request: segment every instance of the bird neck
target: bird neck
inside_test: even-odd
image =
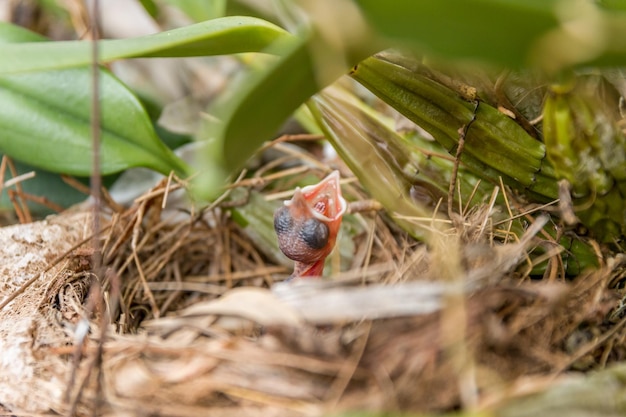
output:
[[[294,271],[293,276],[294,278],[298,277],[307,278],[317,277],[321,277],[323,272],[325,258],[323,258],[311,264],[303,263],[299,262],[295,262],[294,267]]]

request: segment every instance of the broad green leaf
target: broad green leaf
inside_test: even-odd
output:
[[[91,75],[87,67],[63,70],[21,74],[0,77],[0,151],[16,159],[50,171],[86,176],[91,174],[92,147],[90,125]],[[157,137],[145,111],[135,96],[120,82],[106,71],[100,71],[101,88],[100,95],[102,109],[101,132],[101,173],[105,175],[136,166],[143,166],[167,174],[172,170],[181,175],[189,174],[186,164],[173,154]]]
[[[87,68],[8,75],[0,78],[0,150],[13,157],[44,169],[79,175],[91,174],[90,95],[90,76]],[[102,174],[116,172],[132,166],[144,166],[166,174],[173,170],[182,175],[188,174],[188,168],[157,137],[145,112],[136,98],[110,74],[101,71],[102,133]],[[262,49],[286,32],[261,20],[249,18],[217,19],[219,20],[146,37],[116,41],[103,41],[101,45],[102,56],[104,60],[136,55],[169,56],[230,53]],[[3,57],[0,67],[9,62],[19,63],[8,72],[51,68],[58,68],[89,63],[91,43],[87,42],[42,42],[43,38],[11,25],[0,23],[0,39],[8,43],[0,44],[0,53]]]
[[[154,1],[155,0],[139,0],[139,2],[142,6],[148,15],[153,18],[157,18],[159,13],[159,9],[157,5]]]
[[[226,113],[225,123],[220,126],[224,129],[218,136],[224,137],[224,159],[228,166],[237,167],[244,163],[261,144],[275,134],[280,126],[301,104],[319,89],[308,52],[305,39],[299,39],[295,42],[289,42],[282,51],[284,55],[268,68],[253,72],[239,91],[236,97],[220,110]]]
[[[293,38],[275,45],[273,50],[282,55],[270,65],[259,69],[251,69],[249,74],[242,78],[242,83],[231,87],[231,94],[221,97],[212,107],[212,114],[218,121],[210,120],[202,137],[210,141],[209,157],[212,168],[201,181],[203,191],[218,190],[227,176],[242,165],[260,146],[263,142],[271,138],[277,131],[280,126],[301,104],[319,89],[317,84],[310,57],[307,50],[307,38]]]
[[[164,1],[178,8],[186,14],[191,19],[196,22],[218,18],[224,16],[226,12],[227,0],[166,0]]]
[[[35,173],[35,177],[22,182],[21,186],[24,192],[33,195],[46,197],[49,201],[62,207],[67,207],[85,199],[86,195],[65,183],[58,174],[36,168],[30,165],[15,160],[14,163],[18,175],[33,172]],[[45,41],[46,38],[17,26],[5,25],[0,38],[0,42]],[[45,206],[32,202],[27,203],[32,214],[38,216],[50,213],[52,211]],[[0,209],[12,210],[13,205],[9,198],[8,193],[3,192],[0,198]],[[111,184],[116,176],[110,176],[102,178],[105,184]]]
[[[402,0],[379,1],[375,0],[356,0],[369,21],[381,34],[397,45],[411,46],[422,52],[453,59],[477,60],[512,67],[520,67],[533,64],[549,70],[558,70],[568,66],[585,64],[626,65],[626,47],[623,40],[626,35],[626,13],[615,10],[608,12],[592,1],[528,0],[480,0],[476,1],[454,0],[443,1],[437,0],[406,1]]]
[[[274,62],[259,69],[252,69],[241,84],[232,86],[230,92],[213,105],[212,115],[220,122],[210,122],[203,136],[211,141],[209,154],[211,159],[212,171],[201,178],[202,187],[207,190],[217,190],[225,178],[241,166],[266,141],[272,139],[285,120],[299,108],[311,96],[343,75],[352,65],[375,51],[379,44],[373,41],[365,45],[355,45],[344,48],[341,42],[337,45],[328,44],[312,31],[303,31],[299,36],[282,40],[275,43],[269,52],[279,56]],[[325,54],[320,53],[320,47],[324,47]],[[340,61],[340,65],[329,61]]]
[[[622,11],[626,11],[626,1],[622,0],[597,0],[597,4],[602,7],[608,10]]]
[[[444,2],[436,0],[405,1],[393,0],[382,2],[375,0],[357,0],[369,20],[383,35],[388,36],[397,42],[416,46],[422,51],[434,53],[451,58],[481,59],[505,65],[519,66],[527,63],[528,54],[537,39],[549,30],[557,27],[558,22],[554,12],[556,0],[482,0],[478,1],[450,0]]]
[[[108,62],[123,58],[146,57],[184,57],[232,54],[246,52],[263,52],[276,40],[292,36],[284,30],[263,20],[250,17],[225,17],[151,35],[134,38],[110,40],[101,40],[100,45],[100,62]],[[9,43],[0,44],[0,74],[57,69],[88,65],[91,61],[91,43],[87,41],[63,41],[59,42],[43,42]],[[9,24],[0,22],[0,38],[5,37],[4,33],[14,33],[15,29]]]
[[[21,42],[19,43],[34,42],[38,42],[47,41],[48,39],[41,35],[34,32],[28,30],[22,27],[4,22],[0,22],[0,50],[6,46],[2,44],[8,43]]]

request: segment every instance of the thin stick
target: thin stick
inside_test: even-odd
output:
[[[499,191],[499,187],[495,186],[493,191],[489,202],[489,208],[487,212],[487,214],[484,218],[481,224],[479,232],[479,235],[483,235],[485,229],[488,222],[491,217],[489,215],[493,210]]]
[[[165,186],[165,190],[163,196],[161,209],[165,209],[167,202],[167,200],[172,182],[173,177],[174,173],[172,170],[168,176],[167,181]]]
[[[61,175],[61,179],[68,185],[82,193],[86,195],[91,195],[90,187],[86,186],[82,183],[73,177],[66,175]],[[103,185],[100,189],[102,199],[105,204],[116,212],[120,212],[124,211],[124,207],[113,200],[106,188]]]
[[[140,245],[138,245],[139,235],[143,218],[146,203],[142,203],[139,208],[136,220],[133,229],[131,241],[131,246],[132,252],[131,256],[135,263],[140,280],[140,281],[148,299],[151,307],[152,313],[155,318],[159,318],[160,314],[156,301],[152,292],[148,286],[146,277],[137,252]],[[119,277],[119,274],[115,275]]]
[[[291,198],[295,192],[294,188],[289,190],[283,191],[265,195],[265,200],[268,201],[274,201],[272,200]],[[356,177],[346,178],[340,180],[340,185],[344,185],[353,183],[358,181]]]
[[[271,141],[266,143],[261,149],[261,152],[277,144],[285,142],[296,141],[318,141],[324,139],[324,135],[312,134],[285,134]]]
[[[37,175],[34,171],[31,171],[17,176],[6,181],[3,185],[3,187],[9,187],[25,180],[33,178]]]
[[[355,373],[365,351],[372,327],[372,322],[370,320],[364,324],[364,332],[356,342],[351,357],[344,361],[341,368],[338,373],[336,378],[331,385],[329,389],[329,402],[332,409],[336,408],[348,385]]]
[[[519,214],[503,220],[497,222],[493,224],[494,227],[509,222],[518,218],[524,217],[530,214],[544,209],[550,206],[557,204],[559,201],[558,199],[548,203],[547,203],[529,210]]]
[[[468,131],[472,124],[476,119],[478,109],[480,101],[476,101],[471,120],[459,129],[459,133],[458,144],[455,156],[448,192],[448,216],[451,220],[453,217],[453,205],[454,193],[460,164],[460,160],[463,150],[465,142],[465,138]]]
[[[4,179],[6,171],[7,165],[7,158],[9,158],[5,155],[3,155],[0,165],[0,193],[1,193],[4,187]]]
[[[261,177],[256,177],[250,178],[236,182],[226,187],[228,189],[240,187],[247,187],[263,185],[271,181],[288,176],[294,175],[306,172],[310,170],[310,166],[302,165],[287,169],[286,169]]]
[[[61,179],[68,185],[82,193],[86,195],[90,195],[90,188],[79,181],[73,177],[66,175],[61,175]]]
[[[7,190],[8,195],[10,200],[12,204],[16,215],[20,224],[24,224],[29,223],[26,219],[26,216],[22,209],[21,205],[20,205],[18,200],[17,197],[18,194],[16,190]]]
[[[99,275],[102,260],[100,250],[99,231],[101,226],[99,213],[101,206],[101,195],[102,179],[100,173],[101,169],[100,152],[100,131],[101,109],[99,99],[100,80],[99,75],[99,47],[98,43],[99,35],[99,22],[98,18],[99,6],[99,0],[94,0],[90,23],[92,40],[91,45],[91,124],[92,148],[92,172],[90,184],[90,193],[93,199],[93,232],[94,238],[92,245],[94,250],[93,261],[93,270]]]
[[[274,274],[283,274],[288,272],[287,268],[283,266],[266,266],[268,267],[257,268],[253,270],[235,271],[231,272],[229,275],[232,281],[236,281],[257,278],[265,275]],[[206,275],[189,275],[184,278],[188,281],[199,281],[202,283],[224,281],[228,275],[224,273],[216,273],[218,274]]]
[[[9,190],[9,196],[13,204],[17,211],[21,212],[21,217],[17,216],[20,218],[20,223],[32,223],[32,217],[29,209],[26,203],[23,199],[22,196],[24,192],[21,186],[21,181],[16,181],[18,182],[14,182],[15,190]],[[11,158],[7,158],[6,161],[10,171],[13,179],[18,178],[19,176]],[[16,194],[19,198],[19,201],[15,198]]]
[[[97,298],[93,301],[93,311],[100,311],[100,332],[96,354],[90,369],[94,369],[96,373],[97,395],[92,412],[94,416],[99,414],[100,406],[104,401],[102,396],[103,376],[102,368],[103,346],[108,326],[108,315],[104,313],[104,291],[101,283],[103,279],[102,256],[102,250],[100,236],[101,225],[100,220],[100,214],[102,206],[102,198],[101,191],[102,185],[100,144],[101,146],[101,109],[99,97],[100,83],[99,41],[100,35],[99,30],[100,26],[99,17],[99,0],[93,0],[90,16],[91,42],[91,89],[92,93],[91,100],[92,167],[92,172],[90,184],[90,193],[93,199],[93,233],[94,237],[91,243],[93,248],[92,263],[92,269],[96,276],[91,289],[92,295]],[[75,369],[78,369],[79,363],[74,363]],[[119,279],[115,274],[111,280]],[[117,283],[113,283],[112,287],[118,287]],[[84,319],[89,320],[89,315]],[[76,347],[81,350],[81,345]],[[81,386],[81,391],[85,387]],[[76,404],[72,404],[73,409]],[[115,309],[116,305],[111,307]]]
[[[184,187],[181,183],[177,183],[170,186],[167,190],[163,187],[160,187],[147,193],[142,195],[134,200],[134,203],[138,204],[144,202],[144,201],[153,199],[153,198],[161,195],[165,195],[166,191],[169,193]]]
[[[464,216],[468,213],[470,204],[471,202],[475,196],[478,190],[479,185],[481,184],[481,180],[479,179],[475,185],[469,197],[468,198],[461,214]]]
[[[51,201],[43,196],[38,196],[27,193],[23,193],[20,197],[24,200],[29,200],[33,202],[37,203],[50,209],[58,213],[62,212],[64,209],[63,207]]]

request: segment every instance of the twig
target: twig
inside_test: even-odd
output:
[[[354,351],[351,358],[345,361],[340,369],[336,378],[329,389],[330,396],[331,409],[335,408],[343,395],[358,366],[365,351],[371,330],[372,326],[372,321],[366,321],[364,332],[355,344]]]
[[[476,99],[472,117],[465,125],[463,125],[459,130],[458,144],[455,156],[448,192],[448,217],[452,220],[454,216],[453,209],[454,191],[456,187],[456,183],[460,164],[460,160],[464,147],[466,134],[473,123],[476,119],[480,101]]]
[[[290,272],[285,266],[266,266],[268,267],[259,268],[252,270],[236,271],[230,272],[230,278],[234,281],[236,281],[256,278],[258,277],[271,274],[284,274]],[[226,280],[226,274],[212,274],[210,275],[188,275],[184,278],[188,281],[198,281],[201,283],[218,282]]]
[[[504,244],[508,243],[508,239],[512,228],[513,223],[512,221],[513,217],[513,213],[511,209],[511,207],[503,181],[502,176],[500,176],[499,179],[500,184],[505,204],[510,220],[507,227],[507,234],[505,235]]]
[[[118,213],[124,211],[125,207],[119,204],[112,198],[105,186],[101,186],[100,191],[103,202],[110,208],[114,211]],[[88,196],[91,194],[90,188],[73,177],[66,175],[61,175],[61,178],[66,184],[80,192]]]
[[[172,185],[166,190],[165,187],[160,187],[147,193],[142,195],[134,200],[134,203],[141,203],[147,200],[151,200],[158,196],[166,194],[167,190],[167,194],[184,187],[182,184],[179,183]]]
[[[489,208],[480,226],[479,233],[479,235],[483,235],[483,234],[488,222],[491,218],[492,217],[488,215],[493,211],[499,190],[499,187],[495,186],[493,191],[488,206]]]
[[[58,213],[62,212],[64,209],[63,207],[51,201],[43,196],[38,196],[27,193],[23,193],[20,197],[24,200],[29,200],[33,202],[37,203],[50,209]]]
[[[100,144],[101,138],[101,108],[99,99],[100,81],[99,48],[99,0],[93,0],[90,16],[91,51],[91,116],[92,158],[92,169],[90,187],[90,194],[93,199],[92,216],[92,226],[93,230],[91,242],[92,250],[92,270],[96,277],[93,281],[90,290],[90,295],[85,314],[81,321],[88,327],[93,311],[100,311],[100,331],[96,353],[92,360],[88,365],[86,374],[74,398],[70,400],[70,393],[76,381],[76,376],[82,357],[82,351],[87,339],[87,331],[77,343],[69,381],[66,390],[66,402],[69,402],[69,415],[75,415],[77,407],[87,383],[94,371],[96,375],[96,398],[92,408],[93,416],[99,415],[100,406],[103,401],[102,396],[103,377],[102,368],[103,345],[108,327],[108,315],[103,313],[104,308],[103,291],[101,281],[103,277],[102,258],[102,246],[100,240],[101,226],[100,215],[102,207],[101,189],[102,189]]]
[[[33,178],[37,175],[34,171],[31,171],[26,173],[19,175],[4,182],[3,187],[7,187],[7,188],[25,180]]]
[[[263,151],[280,143],[294,141],[318,141],[324,139],[324,135],[312,134],[285,134],[265,144],[260,150]]]
[[[518,218],[526,217],[526,216],[535,212],[543,210],[548,207],[552,206],[558,203],[558,199],[551,202],[541,205],[529,210],[523,212],[519,214],[503,220],[497,222],[493,225],[494,227],[509,222]]]
[[[7,161],[8,157],[5,155],[3,155],[0,165],[0,193],[2,192],[4,185],[4,179],[6,171],[7,165]]]
[[[32,219],[27,203],[25,202],[24,193],[21,186],[21,182],[35,176],[34,172],[18,175],[12,160],[5,155],[2,159],[2,163],[0,165],[0,193],[5,187],[15,186],[15,190],[8,190],[7,193],[20,223],[22,224],[31,223]],[[13,178],[4,182],[4,179],[7,166],[9,169]]]
[[[302,165],[291,168],[283,170],[261,177],[257,176],[239,181],[237,181],[232,184],[227,186],[226,188],[229,189],[240,187],[252,187],[266,184],[271,181],[288,176],[299,174],[309,171],[311,168],[305,165]]]
[[[174,173],[172,170],[168,176],[163,196],[162,202],[161,209],[165,209],[167,203],[167,199],[169,195],[170,189],[171,186]]]
[[[138,246],[139,231],[141,230],[141,226],[146,203],[144,202],[139,207],[136,221],[134,226],[131,240],[132,258],[134,260],[140,280],[148,298],[154,317],[158,318],[160,315],[156,301],[152,292],[148,286],[146,278],[137,252]]]
[[[466,202],[461,214],[464,216],[468,213],[471,201],[472,201],[476,194],[478,190],[479,185],[481,184],[481,180],[479,179],[476,183],[471,192]]]
[[[7,190],[8,195],[11,202],[13,206],[15,213],[18,218],[19,223],[22,224],[31,223],[27,220],[27,216],[20,203],[17,197],[20,194],[15,190]]]

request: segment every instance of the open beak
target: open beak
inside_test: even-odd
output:
[[[279,246],[285,255],[296,262],[294,273],[294,277],[311,276],[320,276],[323,270],[324,260],[334,248],[342,217],[348,206],[341,194],[338,171],[334,171],[318,184],[296,189],[292,199],[284,202],[284,206],[277,210],[274,217],[274,224],[278,238]]]
[[[312,185],[296,190],[291,200],[285,202],[285,206],[295,205],[304,210],[308,210],[308,216],[314,217],[326,224],[336,236],[343,216],[347,208],[347,203],[342,197],[339,179],[339,171],[334,171],[316,185]]]

